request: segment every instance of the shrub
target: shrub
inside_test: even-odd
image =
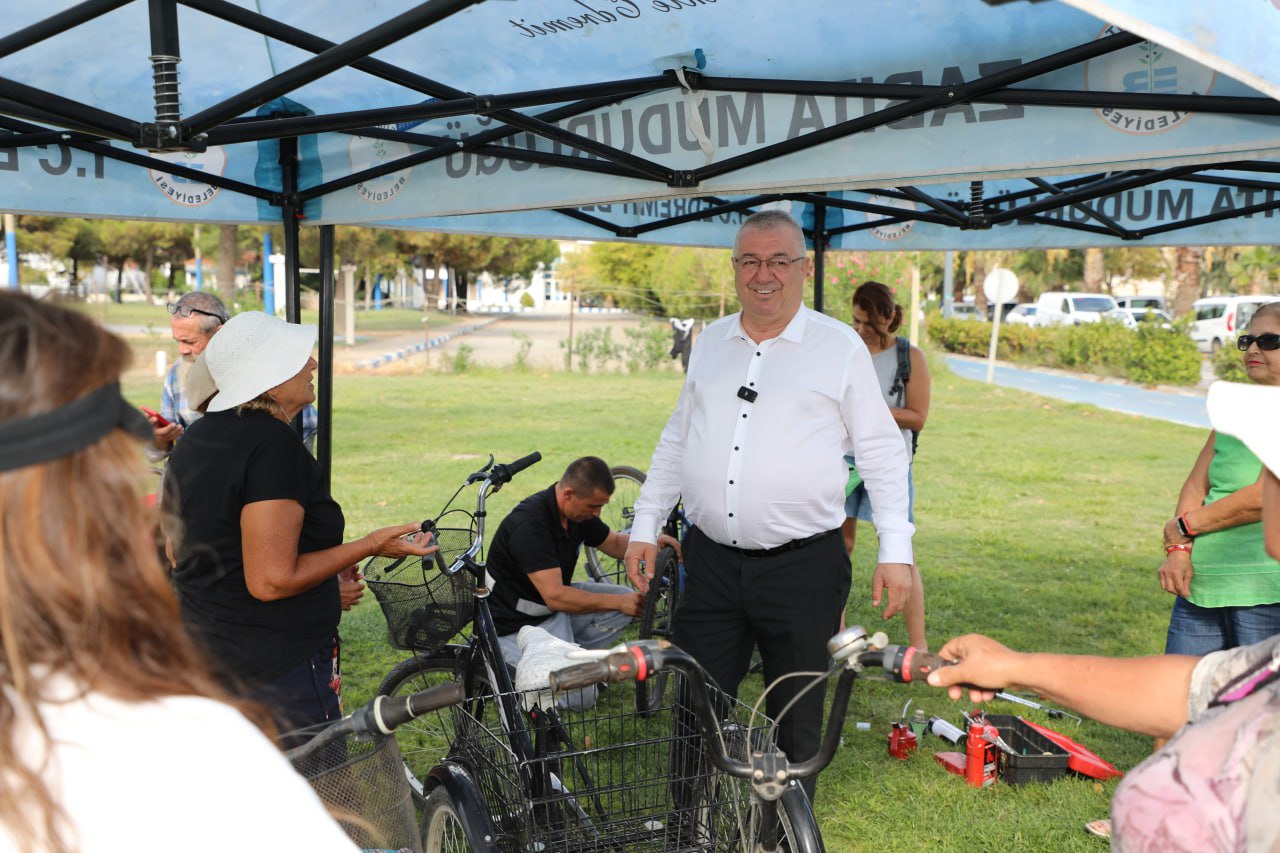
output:
[[[452,362],[452,371],[457,374],[462,374],[468,372],[471,368],[475,366],[474,355],[475,349],[471,346],[465,343],[459,345],[454,355]]]
[[[1154,324],[1145,324],[1135,330],[1114,321],[1070,326],[1040,327],[1001,324],[997,358],[1016,362],[1120,377],[1144,384],[1195,385],[1200,375],[1200,358],[1194,343],[1182,328],[1166,329]],[[934,313],[928,319],[928,333],[931,341],[945,351],[984,358],[989,350],[991,325],[980,321],[948,319]]]
[[[1243,365],[1242,354],[1233,346],[1225,346],[1212,356],[1212,364],[1214,375],[1219,379],[1232,382],[1244,383],[1249,381]]]
[[[517,341],[517,350],[515,358],[515,368],[519,371],[524,372],[529,369],[528,360],[529,354],[533,346],[533,342],[528,334],[520,332],[513,332],[512,337]]]
[[[1133,381],[1145,384],[1194,385],[1200,380],[1201,358],[1194,342],[1185,334],[1175,329],[1165,329],[1154,323],[1143,323],[1136,331],[1137,343],[1131,350],[1127,366],[1128,378]]]
[[[521,294],[519,301],[520,307],[528,309],[534,307],[535,303],[533,298],[529,292],[527,290]]]
[[[629,371],[634,373],[643,370],[656,370],[669,355],[670,345],[670,336],[666,326],[654,323],[647,323],[638,327],[627,327],[623,332],[627,339],[624,345],[624,360]]]

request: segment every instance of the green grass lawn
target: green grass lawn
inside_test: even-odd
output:
[[[1171,601],[1155,581],[1161,554],[1160,528],[1205,437],[1199,430],[1054,401],[958,379],[935,362],[931,416],[916,460],[916,557],[926,582],[929,637],[935,647],[959,632],[983,631],[1017,648],[1126,655],[1160,652]],[[555,480],[569,460],[587,453],[644,468],[679,389],[679,375],[577,375],[480,371],[459,375],[335,376],[335,490],[347,514],[349,538],[375,527],[436,514],[464,478],[492,453],[504,462],[538,449],[545,459],[490,501],[493,519],[500,519],[515,501]],[[928,688],[865,680],[855,686],[841,751],[820,780],[816,811],[830,851],[1100,850],[1102,844],[1083,832],[1084,821],[1106,815],[1114,784],[1071,777],[1051,784],[974,790],[941,769],[931,753],[956,748],[929,735],[907,763],[887,756],[885,737],[906,703],[956,723],[967,708]],[[370,595],[343,622],[347,706],[362,702],[401,654],[387,647],[382,615]],[[1030,710],[1025,715],[1056,727],[1126,771],[1149,754],[1150,740],[1091,723],[1051,722]],[[859,538],[847,618],[905,643],[905,630],[898,619],[884,625],[869,604],[875,535],[865,524]],[[133,380],[127,387],[136,400],[150,404],[158,395],[158,380]],[[1019,707],[993,702],[994,713],[1021,713]]]

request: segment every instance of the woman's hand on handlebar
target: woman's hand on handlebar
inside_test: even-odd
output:
[[[430,535],[422,533],[420,522],[381,528],[371,532],[364,537],[369,547],[369,555],[393,558],[407,556],[423,556],[434,553],[438,549]]]
[[[934,687],[946,687],[952,700],[961,699],[967,689],[970,702],[980,702],[992,700],[997,692],[1015,683],[1013,674],[1022,654],[1011,650],[991,638],[975,633],[951,639],[938,650],[939,657],[956,663],[938,669],[928,675],[927,682]]]

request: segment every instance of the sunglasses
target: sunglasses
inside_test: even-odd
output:
[[[1269,351],[1280,349],[1280,334],[1274,333],[1266,333],[1259,335],[1244,334],[1240,336],[1237,342],[1237,346],[1240,351],[1247,351],[1252,344],[1256,343],[1260,350]]]
[[[197,314],[216,318],[221,323],[226,323],[229,318],[218,313],[211,312],[188,306],[181,306],[176,303],[167,303],[167,309],[170,314],[184,318],[188,318],[193,314]]]

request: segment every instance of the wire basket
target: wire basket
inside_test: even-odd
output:
[[[387,622],[389,643],[396,649],[429,653],[437,651],[471,622],[474,616],[474,581],[465,570],[449,575],[444,569],[469,550],[475,540],[475,527],[471,515],[463,511],[453,511],[441,517],[441,524],[432,528],[439,551],[426,557],[411,556],[399,558],[372,557],[366,564],[363,571],[367,585],[379,602]]]
[[[682,853],[717,851],[740,853],[758,818],[748,783],[717,772],[710,764],[691,712],[670,700],[648,719],[635,714],[633,691],[615,688],[603,694],[594,709],[582,712],[533,710],[525,716],[537,758],[519,760],[498,718],[498,700],[453,707],[457,733],[453,757],[468,767],[479,787],[497,837],[513,852],[536,842],[538,849],[648,853],[654,850]],[[745,758],[749,744],[759,749],[767,740],[768,719],[758,715],[748,729],[750,709],[720,693],[726,749],[732,757]],[[534,707],[536,690],[514,695],[515,707]],[[680,696],[683,676],[673,671],[667,697]]]
[[[327,723],[281,736],[281,742],[299,744],[285,753],[297,772],[306,778],[331,813],[358,847],[368,850],[421,853],[422,844],[417,817],[404,765],[393,736],[379,735],[373,737],[357,736]]]

